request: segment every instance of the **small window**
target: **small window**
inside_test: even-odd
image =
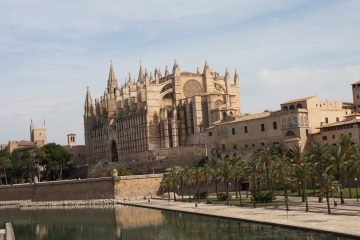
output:
[[[339,122],[339,117],[336,117],[336,122]]]
[[[226,147],[225,148],[225,144],[222,144],[222,150],[225,151]]]
[[[237,150],[237,145],[233,145],[233,149],[236,150]]]
[[[332,135],[332,139],[335,139],[335,135]]]
[[[245,144],[245,148],[248,148],[248,146],[249,145]]]
[[[352,137],[352,133],[349,133],[349,136]]]
[[[235,135],[235,128],[232,128],[232,135]]]
[[[208,136],[212,136],[212,132],[210,132],[209,131]]]
[[[248,127],[246,126],[244,126],[244,132],[247,133],[248,133]]]
[[[324,141],[328,140],[327,139],[327,136],[323,136],[322,139]]]
[[[329,123],[329,121],[328,117],[325,117],[325,123]]]
[[[277,128],[277,122],[273,122],[273,129],[276,130]]]
[[[262,141],[261,146],[265,146],[265,143],[263,142]]]
[[[252,146],[254,149],[256,145],[254,144],[252,144]]]
[[[357,99],[359,99],[359,95],[357,95]]]
[[[261,124],[261,130],[262,132],[265,131],[265,125],[263,124]]]

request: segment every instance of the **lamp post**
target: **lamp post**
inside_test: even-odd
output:
[[[358,178],[356,177],[354,178],[356,185],[356,192],[357,200],[359,203],[359,199],[358,188]]]

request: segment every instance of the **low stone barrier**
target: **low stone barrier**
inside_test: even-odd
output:
[[[160,184],[163,176],[162,174],[152,174],[148,175],[139,175],[116,177],[110,177],[87,179],[64,180],[62,181],[43,182],[32,184],[21,184],[4,186],[0,186],[0,202],[7,202],[9,203],[19,201],[44,202],[49,201],[81,200],[104,199],[112,199],[121,200],[138,199],[148,195],[154,196],[158,194],[160,188]]]

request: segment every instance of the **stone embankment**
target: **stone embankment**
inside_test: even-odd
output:
[[[124,203],[125,202],[129,202],[143,200],[147,197],[135,197],[133,198],[129,198],[120,200],[112,199],[104,199],[82,200],[74,200],[52,201],[36,201],[36,202],[28,200],[14,201],[0,201],[0,207],[18,207],[22,208],[41,207],[77,207],[77,206],[81,207],[82,206],[87,207],[98,206],[111,206]]]

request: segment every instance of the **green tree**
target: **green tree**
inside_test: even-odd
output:
[[[320,186],[323,186],[324,182],[324,176],[326,164],[326,162],[329,158],[329,147],[325,144],[322,142],[314,142],[316,143],[312,144],[308,150],[308,156],[311,160],[317,170],[317,173],[320,180]],[[320,197],[319,199],[321,203],[323,197],[322,192],[320,192]]]
[[[287,156],[283,154],[279,154],[276,158],[275,160],[275,164],[274,171],[276,180],[283,186],[284,194],[285,198],[286,210],[287,212],[289,210],[288,201],[288,186],[292,181],[293,169],[290,160]]]
[[[70,162],[71,155],[70,154],[67,150],[60,145],[54,143],[50,143],[43,146],[42,149],[44,153],[43,160],[42,158],[42,163],[47,166],[47,174],[49,175],[53,175],[53,179],[56,175],[61,181],[63,178],[64,171],[66,171],[70,170],[72,166]]]
[[[257,164],[257,169],[258,169],[265,173],[266,180],[268,188],[271,194],[273,192],[272,185],[271,177],[272,173],[272,164],[278,153],[276,149],[268,147],[262,147],[255,153],[255,157]]]
[[[344,167],[346,163],[346,158],[345,149],[341,146],[337,145],[330,147],[330,163],[326,169],[326,173],[332,173],[334,174],[336,179],[339,183],[340,187],[340,192],[341,204],[344,204],[344,199],[342,187],[342,175]]]
[[[229,197],[230,199],[229,190],[229,186],[230,180],[233,176],[234,173],[233,168],[229,160],[228,159],[224,159],[224,160],[219,161],[218,168],[220,178],[225,185],[226,189],[227,205],[229,205]]]
[[[8,180],[7,169],[11,168],[12,164],[11,161],[10,156],[6,150],[1,150],[0,153],[0,168],[3,172],[4,174],[5,182],[6,186],[8,184]]]

